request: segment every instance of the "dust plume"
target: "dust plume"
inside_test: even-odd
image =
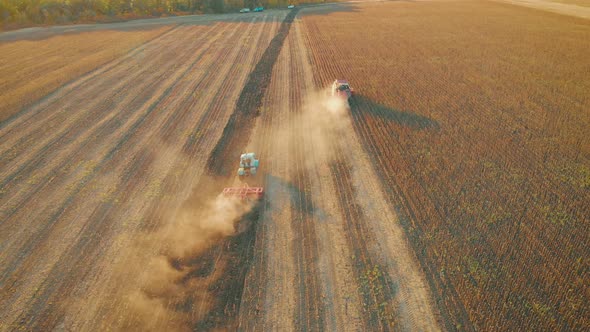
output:
[[[243,201],[238,198],[232,198],[219,195],[216,199],[208,203],[204,209],[200,209],[186,208],[180,211],[179,216],[172,222],[167,225],[163,231],[165,237],[164,242],[166,245],[166,256],[179,259],[197,255],[198,254],[209,247],[211,243],[221,238],[235,234],[236,231],[235,222],[252,208],[252,203],[247,201]]]
[[[128,280],[129,286],[123,294],[127,313],[120,323],[123,330],[173,330],[178,331],[227,327],[222,320],[227,320],[226,303],[232,303],[233,296],[241,296],[233,293],[233,289],[240,289],[239,284],[243,278],[236,266],[243,264],[249,258],[247,239],[252,237],[252,226],[247,224],[257,218],[255,204],[220,196],[204,204],[193,196],[189,197],[181,209],[171,217],[164,219],[168,221],[157,231],[137,239],[133,251],[144,254],[126,262],[136,266],[123,268],[143,272],[134,280]],[[333,148],[335,140],[340,140],[351,129],[348,102],[342,99],[329,96],[328,90],[309,94],[281,126],[278,137],[273,137],[291,145],[299,145],[306,155],[321,156],[321,162],[331,162],[336,156]],[[317,168],[315,158],[304,158],[306,168]],[[157,251],[152,250],[154,246],[159,247]]]
[[[189,324],[203,320],[211,304],[215,300],[210,288],[211,280],[218,280],[224,272],[224,260],[217,256],[214,248],[225,238],[236,235],[249,225],[239,225],[247,221],[242,218],[252,210],[254,202],[220,196],[200,207],[183,208],[160,231],[138,240],[138,247],[145,247],[159,243],[162,249],[144,265],[142,274],[126,296],[129,312],[123,325],[123,329],[154,330],[171,330],[182,331],[193,329]]]
[[[279,132],[277,139],[286,141],[291,145],[301,145],[306,156],[310,155],[314,153],[323,157],[328,162],[332,160],[336,157],[333,147],[333,142],[340,139],[344,135],[348,135],[347,131],[352,128],[349,114],[350,108],[347,100],[339,97],[331,96],[328,88],[308,94],[304,100],[299,112],[292,116],[290,120]],[[305,165],[309,170],[318,166],[313,164],[312,158],[305,158]]]

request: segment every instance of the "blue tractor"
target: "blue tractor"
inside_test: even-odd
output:
[[[255,175],[259,166],[259,161],[256,157],[255,153],[252,152],[248,153],[241,154],[239,167],[238,172],[238,176],[242,177],[244,176]]]

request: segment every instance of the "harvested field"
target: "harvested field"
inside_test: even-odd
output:
[[[335,75],[347,78],[360,90],[351,107],[355,130],[382,181],[382,189],[403,216],[402,223],[425,272],[448,329],[485,330],[498,326],[508,330],[583,330],[588,328],[588,265],[588,243],[590,152],[589,128],[590,90],[587,55],[590,51],[590,22],[502,4],[463,2],[410,3],[363,5],[353,13],[334,13],[328,17],[303,16],[304,26],[310,39],[315,76],[319,84],[329,82]],[[367,22],[374,22],[373,30],[368,30]],[[354,33],[364,29],[366,34]]]
[[[105,31],[69,36],[56,36],[48,39],[32,41],[26,40],[0,44],[0,95],[0,122],[9,118],[26,106],[72,80],[128,53],[138,46],[166,32],[171,27],[164,27],[140,32]],[[142,52],[136,52],[137,56],[142,56]]]
[[[62,87],[26,110],[13,120],[2,123],[0,149],[2,165],[1,217],[2,307],[1,320],[6,327],[38,330],[64,326],[77,330],[124,329],[131,326],[156,330],[169,327],[185,327],[187,322],[182,314],[166,307],[177,294],[153,295],[149,289],[150,277],[170,275],[158,270],[160,259],[178,238],[169,232],[175,213],[187,198],[206,165],[205,161],[219,138],[248,75],[277,31],[285,13],[277,12],[244,19],[236,15],[225,20],[208,24],[174,26],[166,33],[141,45],[142,57],[133,51]],[[192,323],[214,324],[204,308]],[[211,277],[202,287],[207,288],[217,281]],[[202,188],[213,193],[208,199],[216,198],[215,188]],[[230,314],[222,323],[232,326]],[[179,298],[184,301],[191,300],[190,294]]]
[[[590,53],[590,21],[494,2],[461,1],[328,4],[260,13],[190,16],[112,24],[33,29],[0,34],[0,67],[1,87],[7,87],[0,120],[0,331],[22,330],[127,331],[254,330],[364,331],[513,330],[583,330],[588,328],[588,230],[590,190],[590,117],[590,82],[585,54]],[[266,189],[260,201],[242,201],[219,196],[224,187],[241,186],[243,181]],[[262,163],[258,175],[239,181],[235,175],[240,152],[255,151]],[[327,88],[335,78],[348,79],[357,92],[348,104],[330,97]],[[40,78],[21,83],[20,75]]]

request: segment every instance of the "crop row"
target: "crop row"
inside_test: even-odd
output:
[[[494,45],[480,44],[479,36],[466,33],[437,21],[437,25],[419,20],[435,19],[434,8],[422,8],[423,13],[407,5],[398,5],[387,14],[400,16],[377,29],[395,31],[386,37],[376,33],[374,38],[356,38],[353,30],[378,28],[362,26],[369,16],[379,18],[384,14],[368,6],[355,17],[336,16],[330,21],[306,16],[305,21],[317,46],[312,49],[317,60],[338,53],[331,63],[313,61],[319,77],[325,81],[339,71],[358,91],[351,108],[355,128],[383,181],[383,190],[404,217],[404,227],[424,270],[447,327],[467,329],[500,326],[507,328],[568,329],[585,327],[589,323],[582,313],[587,309],[583,281],[587,273],[587,227],[583,224],[590,214],[587,204],[588,193],[579,180],[564,179],[548,160],[559,160],[566,165],[584,164],[583,144],[570,145],[566,142],[584,142],[580,131],[574,131],[566,138],[554,136],[554,149],[540,137],[556,132],[555,126],[569,126],[572,119],[577,119],[582,109],[575,94],[570,98],[552,97],[550,88],[528,93],[507,85],[516,79],[509,72],[526,74],[525,64],[504,57]],[[505,80],[505,86],[495,89],[496,81],[490,80],[467,60],[457,61],[477,48],[488,48],[487,57],[480,55],[479,63]],[[472,44],[469,48],[454,50],[452,57],[445,57],[450,41],[438,43],[435,37],[450,30],[457,35],[453,45]],[[548,114],[544,123],[525,107],[538,108],[542,103],[562,112]],[[523,93],[527,101],[523,110],[516,103],[520,98],[513,93]],[[504,33],[511,42],[523,39],[516,33]],[[446,10],[454,15],[466,14],[450,5]],[[477,10],[501,10],[492,5],[481,5]],[[528,54],[536,62],[548,61],[543,56]],[[403,16],[415,13],[415,22]],[[529,36],[537,42],[537,35]],[[532,22],[535,18],[523,17]]]

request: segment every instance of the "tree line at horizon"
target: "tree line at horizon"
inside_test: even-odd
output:
[[[319,2],[325,2],[325,0],[307,0],[303,1],[297,0],[0,0],[0,24],[56,24],[74,22],[97,21],[120,18],[124,19],[138,17],[154,17],[183,14],[220,13],[246,7],[251,8],[262,6],[270,8],[286,6],[292,4]]]

